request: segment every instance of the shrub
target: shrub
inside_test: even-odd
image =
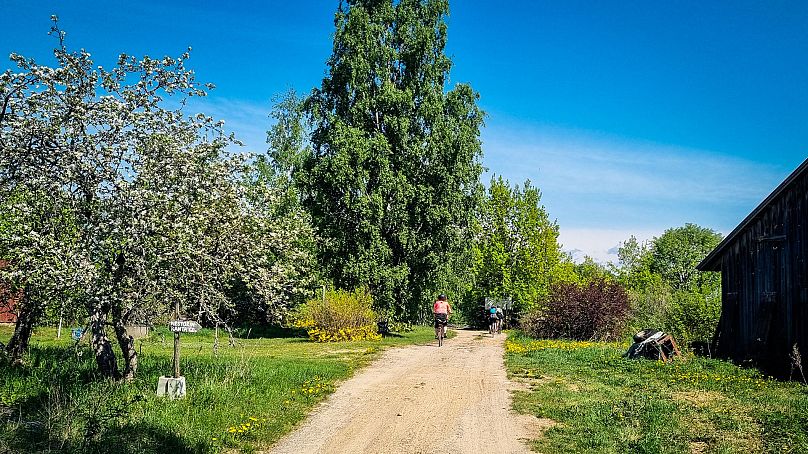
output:
[[[356,340],[377,340],[381,338],[377,331],[377,315],[372,309],[372,298],[367,289],[361,288],[351,292],[343,290],[333,290],[325,292],[324,298],[315,298],[302,305],[294,317],[294,326],[305,329],[310,339],[317,342]]]
[[[632,316],[630,321],[624,334],[628,338],[635,333],[644,329],[650,328],[669,332],[669,316],[672,297],[672,292],[667,284],[658,279],[649,280],[644,286],[629,291],[629,296],[631,307]]]
[[[721,311],[721,300],[720,291],[715,291],[706,295],[697,292],[679,291],[673,294],[668,309],[668,322],[664,328],[674,335],[681,345],[689,345],[693,342],[702,342],[707,343],[711,342]]]
[[[564,338],[580,340],[610,340],[618,338],[624,329],[630,313],[628,295],[622,285],[597,278],[586,284],[564,283],[552,287],[550,294],[539,308],[528,313],[521,319],[522,329],[529,335],[536,338]]]
[[[650,285],[645,288],[631,292],[631,298],[633,316],[627,328],[626,335],[630,335],[642,329],[649,328],[661,330],[672,334],[681,348],[689,346],[693,342],[710,343],[720,316],[721,308],[720,290],[716,289],[706,294],[696,291],[681,290],[672,292],[666,284],[659,285]]]

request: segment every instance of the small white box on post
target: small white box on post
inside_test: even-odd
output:
[[[169,328],[174,334],[174,338],[173,377],[161,376],[158,381],[157,396],[166,396],[170,398],[183,398],[186,394],[186,384],[185,377],[180,375],[180,332],[193,333],[198,332],[201,327],[198,323],[192,320],[178,320],[169,322]]]
[[[173,399],[186,397],[186,384],[185,377],[170,377],[162,376],[158,378],[157,396],[164,396]]]

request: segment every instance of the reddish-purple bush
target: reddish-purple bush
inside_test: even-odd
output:
[[[540,307],[523,316],[521,323],[524,333],[536,338],[564,338],[580,340],[609,340],[616,339],[621,335],[630,314],[630,306],[627,292],[621,285],[601,279],[595,279],[587,284],[560,284],[553,287],[549,295]]]

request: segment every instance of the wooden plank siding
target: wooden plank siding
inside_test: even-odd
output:
[[[808,159],[793,173],[719,245],[697,268],[704,271],[720,271],[722,278],[722,311],[713,341],[713,352],[716,356],[730,359],[737,363],[754,365],[775,376],[788,377],[791,371],[790,354],[794,345],[808,358],[808,271],[805,259],[808,253]]]

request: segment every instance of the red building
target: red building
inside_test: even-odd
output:
[[[13,292],[2,282],[0,282],[0,323],[16,323],[16,305],[20,296],[19,292]],[[6,266],[8,262],[0,260],[0,269]]]

